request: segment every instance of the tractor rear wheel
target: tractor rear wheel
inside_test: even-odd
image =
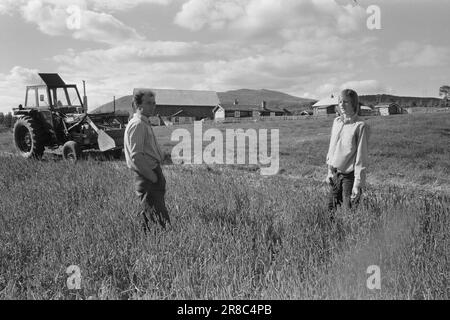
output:
[[[63,149],[62,148],[63,159],[68,161],[75,162],[81,159],[81,153],[82,155],[81,149],[78,143],[74,141],[69,141],[64,144]]]
[[[14,131],[14,141],[16,148],[21,156],[27,158],[41,158],[44,152],[44,133],[40,125],[31,117],[25,116],[25,117],[18,119],[14,126],[13,133]]]

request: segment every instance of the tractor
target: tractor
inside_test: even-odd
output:
[[[64,159],[74,161],[81,159],[83,150],[98,150],[117,159],[122,155],[124,133],[127,117],[118,115],[114,113],[88,114],[86,104],[87,100],[85,95],[82,101],[76,85],[65,83],[57,73],[38,73],[43,84],[26,86],[25,104],[13,109],[13,115],[17,118],[13,131],[14,141],[17,151],[22,157],[40,159],[46,151],[57,153],[61,153]]]

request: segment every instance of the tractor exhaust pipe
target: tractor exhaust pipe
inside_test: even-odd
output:
[[[83,104],[84,108],[83,113],[87,113],[88,107],[88,102],[86,94],[86,91],[85,80],[83,80]]]

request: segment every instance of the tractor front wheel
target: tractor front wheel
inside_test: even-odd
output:
[[[64,144],[62,151],[63,157],[63,159],[68,161],[75,162],[81,159],[82,152],[80,147],[78,143],[74,141],[69,141]]]
[[[44,137],[42,129],[40,125],[31,117],[25,116],[25,117],[18,119],[14,126],[13,133],[14,131],[14,141],[16,148],[21,156],[25,158],[38,158],[42,157],[45,148],[43,143]]]

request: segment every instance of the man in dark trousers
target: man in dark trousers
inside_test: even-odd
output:
[[[143,218],[144,231],[150,230],[149,225],[150,220],[154,224],[159,223],[163,229],[170,223],[169,215],[165,203],[166,180],[161,169],[161,164],[164,158],[153,131],[149,118],[155,111],[155,93],[147,89],[135,89],[133,93],[133,108],[135,113],[127,125],[124,136],[124,149],[127,166],[135,172],[135,184],[136,192],[141,202],[141,214]]]

